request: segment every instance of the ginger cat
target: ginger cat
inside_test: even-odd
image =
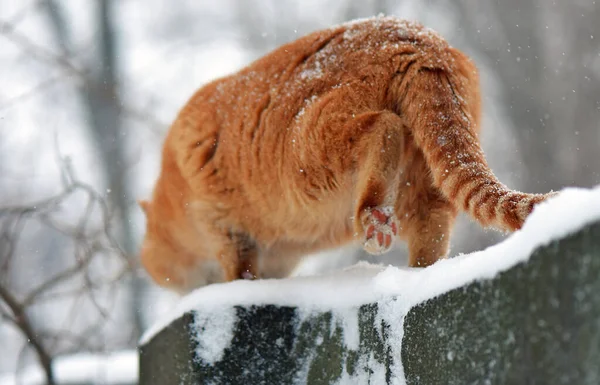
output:
[[[157,283],[184,292],[206,283],[244,278],[284,276],[302,255],[360,241],[368,253],[379,254],[389,250],[396,236],[408,242],[410,266],[427,266],[447,256],[451,227],[459,210],[463,210],[482,225],[508,231],[518,230],[534,206],[553,194],[535,195],[512,191],[499,182],[486,163],[478,139],[480,120],[480,99],[477,69],[471,61],[437,34],[419,24],[388,16],[356,21],[314,33],[283,46],[233,75],[215,81],[201,88],[183,108],[170,130],[164,145],[162,167],[151,201],[139,202],[147,215],[147,231],[141,255],[144,266]]]

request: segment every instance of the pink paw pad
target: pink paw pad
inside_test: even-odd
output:
[[[392,214],[392,210],[376,208],[374,209],[366,210],[363,219],[363,223],[365,227],[365,241],[363,247],[368,253],[377,255],[389,251],[392,245],[394,236],[398,235],[398,227],[396,217]]]
[[[247,270],[241,273],[241,278],[245,280],[254,280],[256,278],[254,274]]]

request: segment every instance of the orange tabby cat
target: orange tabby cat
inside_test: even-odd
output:
[[[372,255],[388,251],[397,236],[408,241],[410,266],[426,266],[447,255],[450,230],[459,209],[467,212],[482,225],[510,231],[519,229],[535,204],[551,196],[526,194],[510,190],[499,182],[487,165],[478,140],[480,120],[480,94],[476,67],[464,54],[448,45],[438,34],[418,24],[387,16],[353,22],[311,34],[276,50],[237,73],[204,86],[187,103],[172,126],[164,144],[162,167],[151,201],[141,203],[148,221],[141,257],[148,272],[160,284],[185,292],[203,284],[222,280],[285,275],[298,259],[305,254],[358,241]]]

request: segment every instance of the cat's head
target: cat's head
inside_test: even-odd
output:
[[[217,260],[201,252],[203,248],[198,244],[199,240],[198,235],[193,233],[185,219],[171,212],[166,207],[158,207],[155,203],[147,201],[140,201],[139,204],[145,214],[147,220],[145,236],[141,247],[140,256],[142,264],[148,273],[157,284],[184,294],[196,288],[209,284],[223,281],[223,270]]]

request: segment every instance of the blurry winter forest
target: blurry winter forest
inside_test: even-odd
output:
[[[481,70],[485,113],[482,142],[492,168],[506,185],[531,193],[570,186],[590,187],[600,182],[600,4],[593,0],[393,0],[225,0],[219,1],[115,0],[0,0],[0,265],[0,372],[18,372],[31,365],[41,365],[49,379],[53,376],[50,363],[56,356],[80,352],[112,352],[134,347],[141,333],[176,297],[152,286],[138,266],[137,253],[145,223],[135,199],[148,197],[158,171],[161,141],[171,121],[193,91],[207,81],[235,70],[276,47],[309,32],[351,19],[385,13],[418,20],[440,32],[454,45],[472,56]],[[482,230],[463,217],[453,233],[452,254],[476,250],[498,241],[503,235]],[[321,270],[351,264],[364,257],[359,250],[325,258]],[[401,248],[379,260],[385,263],[405,264]]]

